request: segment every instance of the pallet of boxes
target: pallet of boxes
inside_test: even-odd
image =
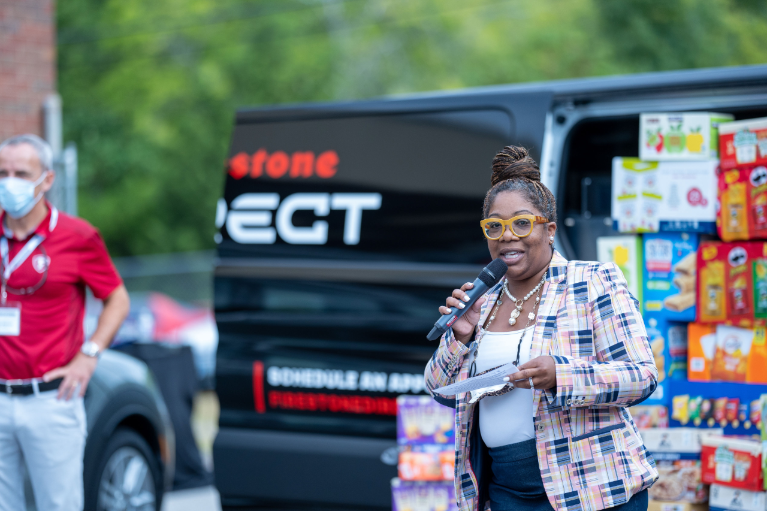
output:
[[[454,432],[455,414],[453,409],[436,403],[430,396],[410,396],[404,395],[397,398],[397,438],[400,450],[398,464],[398,477],[392,480],[393,511],[457,511],[454,487],[455,447],[455,437]]]
[[[630,290],[639,303],[659,374],[658,387],[648,400],[630,410],[637,425],[643,432],[643,438],[658,461],[661,477],[650,492],[652,508],[674,511],[692,506],[713,508],[725,510],[765,510],[764,484],[755,467],[761,467],[762,394],[767,393],[767,167],[767,119],[735,120],[728,114],[697,112],[647,113],[640,116],[639,158],[621,157],[613,158],[612,187],[613,227],[621,235],[598,238],[598,258],[604,262],[615,262],[623,271]],[[659,438],[676,439],[670,445],[681,445],[695,436],[698,453],[668,451]]]

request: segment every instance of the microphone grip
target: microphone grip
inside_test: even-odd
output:
[[[463,309],[456,307],[451,308],[451,314],[444,315],[437,321],[432,329],[427,336],[427,339],[431,341],[437,339],[443,335],[447,329],[451,327],[453,323],[472,307],[478,298],[479,298],[488,290],[488,286],[478,278],[473,283],[473,287],[465,292],[469,297],[469,302],[464,302],[465,306]]]

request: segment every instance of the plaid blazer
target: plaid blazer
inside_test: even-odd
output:
[[[647,450],[626,407],[641,401],[655,391],[658,375],[637,301],[628,291],[625,277],[615,264],[566,260],[555,251],[547,273],[533,335],[531,358],[548,354],[555,359],[557,385],[555,389],[534,391],[533,417],[539,465],[546,493],[551,504],[557,511],[592,511],[610,508],[627,502],[631,496],[651,486],[658,476],[654,460]],[[479,502],[480,486],[470,461],[471,439],[480,439],[471,429],[479,426],[475,418],[475,405],[468,403],[466,394],[456,395],[456,450],[455,483],[459,511],[477,511],[486,502]],[[475,344],[468,347],[455,339],[451,330],[447,330],[425,370],[426,387],[430,390],[467,378]],[[486,294],[475,338],[480,340],[485,332],[482,326],[501,291],[502,281]]]

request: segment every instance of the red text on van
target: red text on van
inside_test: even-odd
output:
[[[325,179],[333,177],[336,173],[339,160],[338,154],[332,150],[325,151],[316,156],[313,151],[298,151],[289,155],[283,151],[276,151],[269,154],[265,149],[261,148],[252,155],[244,152],[240,152],[231,158],[228,163],[228,173],[237,180],[247,176],[254,178],[258,178],[264,175],[274,179],[280,178],[287,175],[291,178],[307,178],[314,175]]]

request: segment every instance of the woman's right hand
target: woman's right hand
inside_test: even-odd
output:
[[[481,305],[485,302],[485,298],[481,297],[475,301],[473,305],[458,319],[451,326],[455,338],[466,345],[471,339],[475,328],[480,318]],[[469,298],[465,291],[473,288],[473,283],[467,282],[459,289],[453,290],[452,295],[446,299],[446,306],[439,306],[440,314],[447,315],[452,313],[451,308],[462,309],[466,307],[466,302]]]

